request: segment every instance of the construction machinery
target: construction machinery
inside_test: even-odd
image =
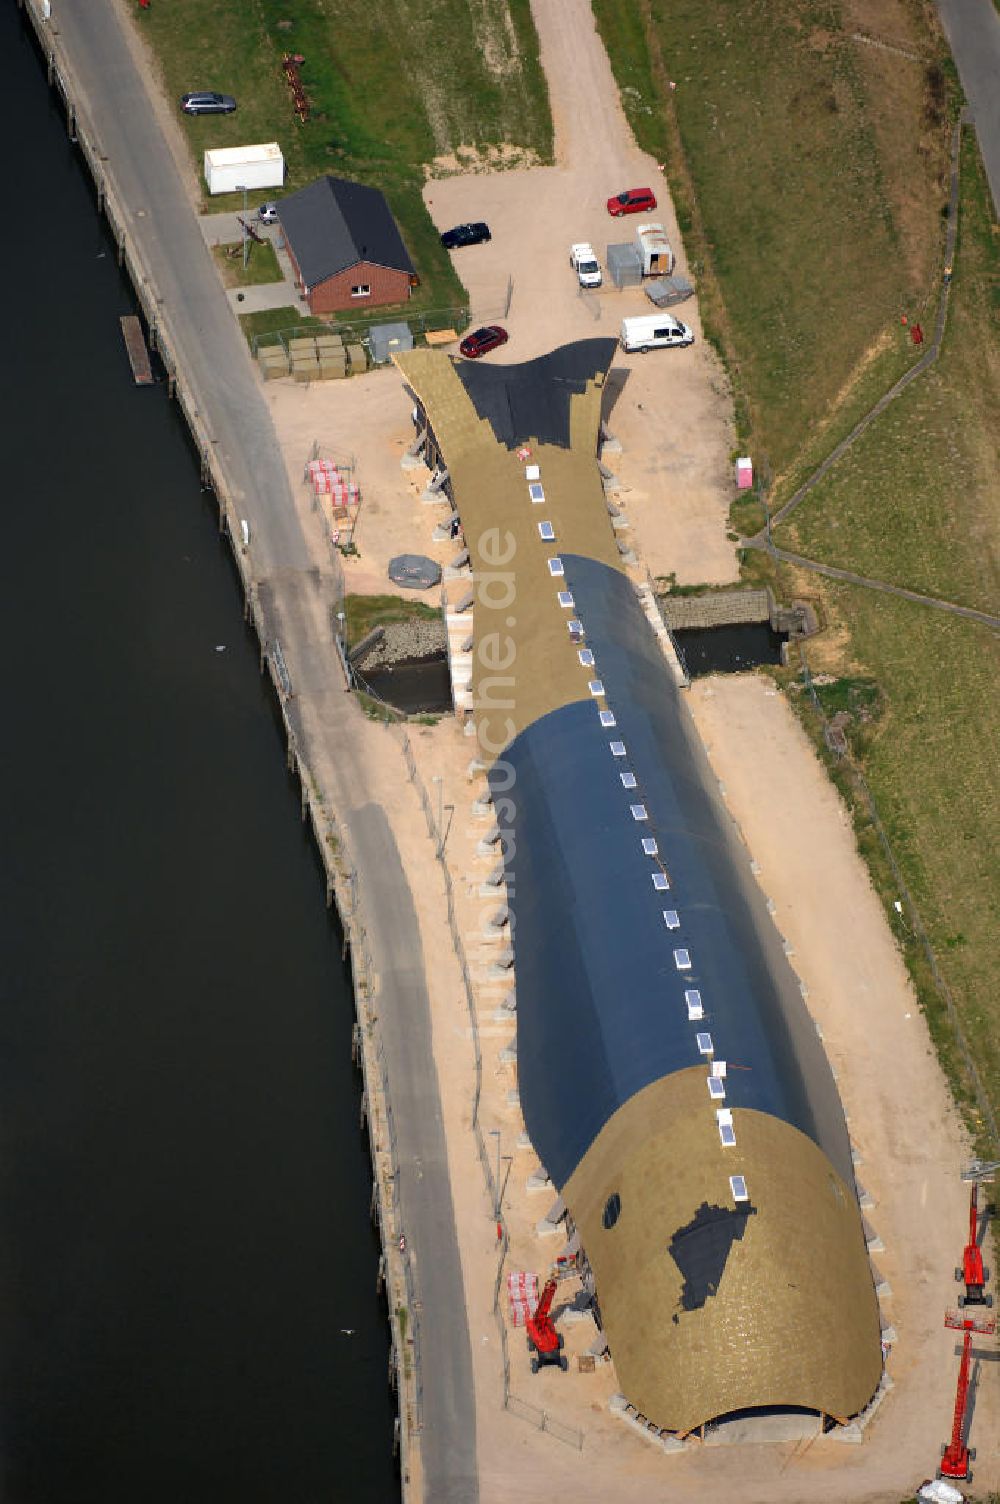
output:
[[[556,1365],[566,1372],[569,1362],[563,1352],[564,1339],[556,1330],[550,1315],[552,1303],[558,1284],[557,1278],[553,1274],[543,1288],[538,1304],[526,1323],[527,1341],[532,1374],[537,1373],[542,1366]]]
[[[992,1295],[986,1294],[984,1288],[990,1277],[990,1270],[984,1266],[979,1229],[979,1189],[981,1184],[992,1179],[1000,1168],[1000,1161],[990,1162],[975,1160],[962,1172],[962,1180],[971,1184],[968,1240],[963,1252],[963,1261],[961,1267],[956,1266],[955,1271],[956,1282],[965,1284],[965,1294],[959,1297],[958,1304],[962,1307],[976,1304],[991,1307],[993,1303]]]
[[[963,1436],[968,1395],[972,1336],[974,1332],[991,1336],[996,1330],[995,1320],[970,1317],[955,1313],[946,1313],[945,1326],[950,1329],[963,1331],[964,1336],[957,1388],[951,1438],[942,1450],[942,1458],[938,1473],[941,1478],[953,1480],[966,1480],[969,1476],[970,1464],[975,1458],[975,1449],[968,1447]]]

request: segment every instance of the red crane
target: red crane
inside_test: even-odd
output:
[[[991,1180],[1000,1167],[1000,1161],[990,1162],[975,1160],[963,1171],[962,1179],[971,1183],[968,1241],[964,1249],[962,1266],[955,1269],[955,1282],[966,1284],[965,1296],[959,1296],[959,1307],[977,1304],[992,1307],[993,1296],[984,1293],[984,1287],[989,1278],[989,1269],[984,1266],[979,1239],[979,1185],[987,1180]]]
[[[538,1304],[533,1314],[526,1322],[527,1341],[532,1373],[537,1373],[542,1365],[558,1365],[564,1372],[568,1367],[568,1361],[563,1351],[564,1339],[557,1331],[549,1314],[558,1282],[555,1277],[550,1277],[543,1288]]]
[[[975,1459],[975,1450],[968,1447],[963,1438],[964,1425],[968,1393],[972,1336],[973,1332],[991,1336],[996,1330],[995,1320],[980,1319],[949,1312],[945,1317],[945,1327],[965,1332],[958,1379],[951,1440],[944,1448],[939,1471],[940,1478],[962,1480],[969,1478],[969,1463]]]

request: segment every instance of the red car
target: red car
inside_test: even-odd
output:
[[[614,217],[656,209],[657,201],[651,189],[647,188],[637,188],[624,191],[607,200],[607,211]]]
[[[459,348],[461,355],[467,358],[477,358],[505,344],[509,337],[505,329],[497,325],[480,327],[468,335],[461,341]]]

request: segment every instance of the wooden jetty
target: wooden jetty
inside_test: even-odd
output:
[[[120,323],[127,352],[132,369],[134,380],[137,385],[149,385],[154,381],[148,352],[140,321],[136,315],[121,316]]]

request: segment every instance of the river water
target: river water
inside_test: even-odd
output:
[[[0,369],[4,722],[0,842],[0,1494],[5,1504],[222,1504],[389,1501],[399,1493],[392,1462],[386,1319],[374,1292],[377,1252],[368,1217],[370,1176],[350,1058],[352,1013],[337,933],[324,908],[322,878],[285,769],[283,740],[242,614],[239,589],[180,420],[163,390],[133,387],[117,320],[134,309],[85,175],[15,6],[0,6],[0,136],[8,145],[0,282],[4,289]]]

